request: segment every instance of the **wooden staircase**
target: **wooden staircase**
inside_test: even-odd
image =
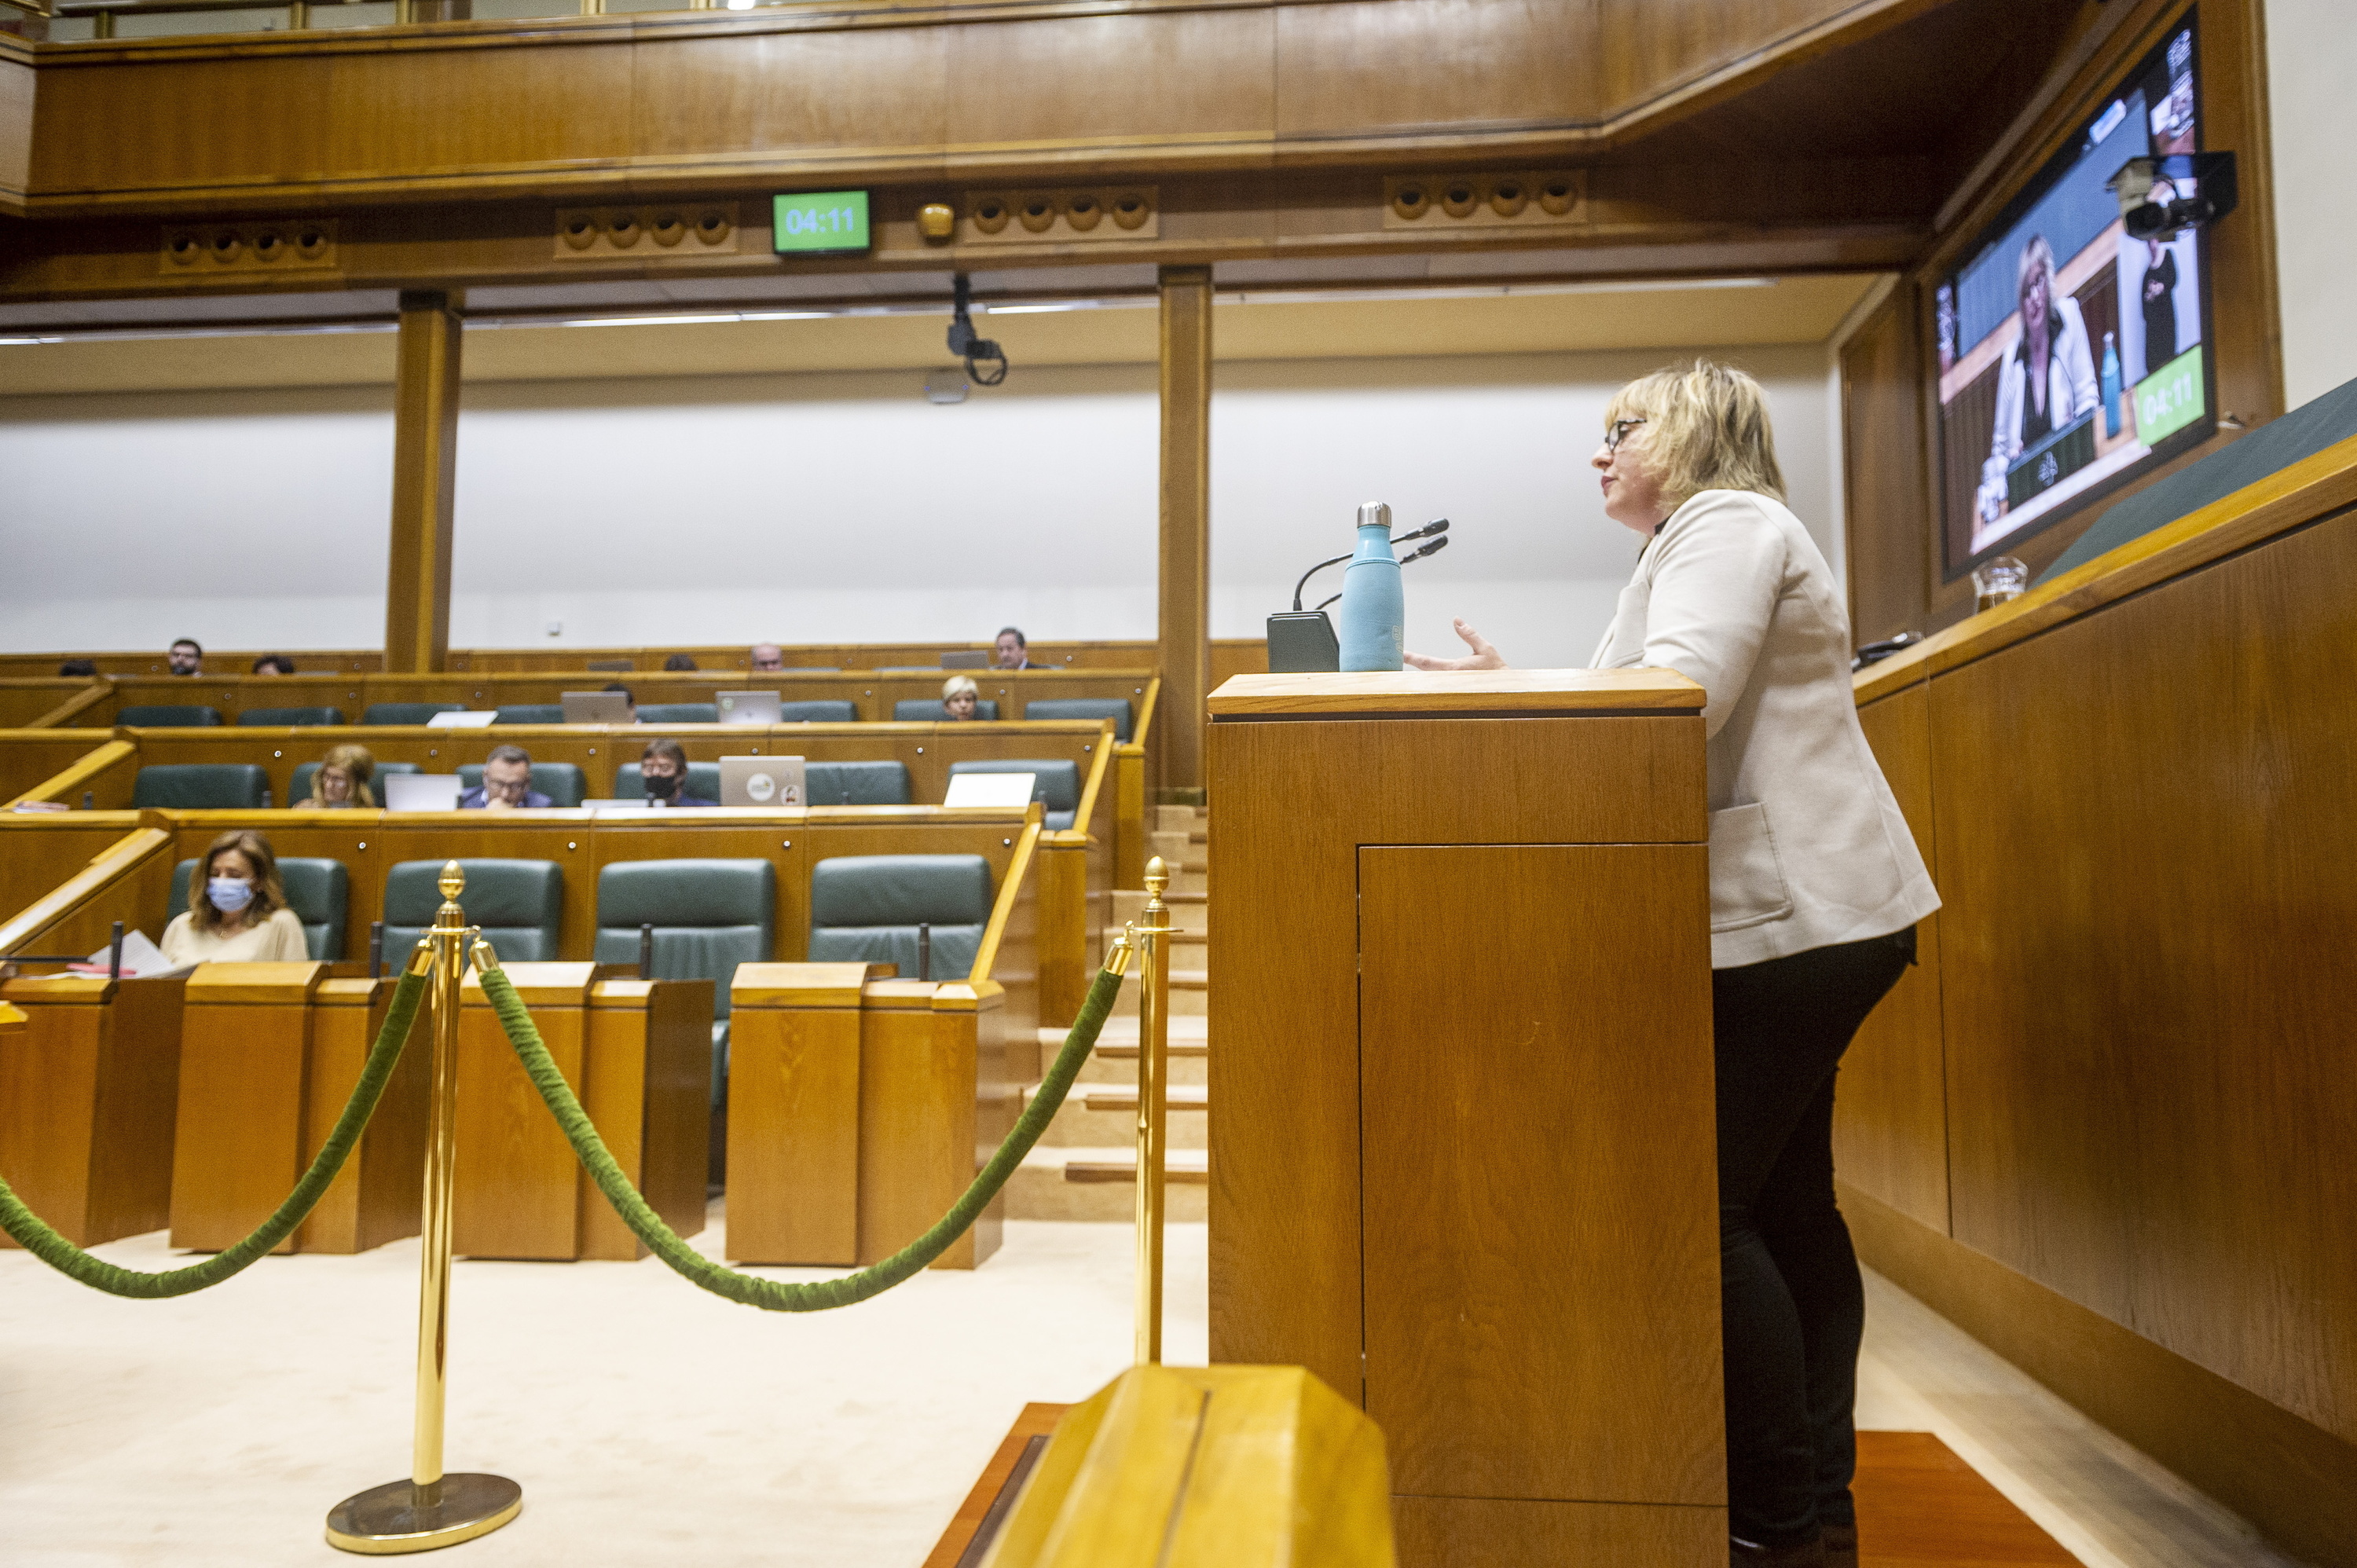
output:
[[[1088,1064],[1045,1134],[1007,1185],[1007,1216],[1014,1219],[1127,1221],[1135,1217],[1135,1151],[1140,977],[1133,969]],[[1208,822],[1200,808],[1159,806],[1148,849],[1174,871],[1167,900],[1178,935],[1172,940],[1167,1215],[1172,1220],[1202,1220],[1207,1195]],[[1108,946],[1125,922],[1142,919],[1148,895],[1142,889],[1116,889]],[[1064,1030],[1042,1028],[1043,1063],[1063,1043]],[[1026,1102],[1038,1085],[1025,1088]]]

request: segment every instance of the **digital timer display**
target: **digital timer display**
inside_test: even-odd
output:
[[[822,253],[865,252],[870,246],[868,192],[863,190],[778,194],[774,199],[773,247],[778,253]]]

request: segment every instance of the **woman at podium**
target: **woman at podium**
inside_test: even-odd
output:
[[[1856,1564],[1853,1401],[1865,1306],[1857,1262],[1834,1196],[1831,1134],[1836,1067],[1856,1031],[1914,957],[1914,924],[1940,905],[1922,859],[1861,731],[1851,690],[1850,637],[1842,592],[1803,524],[1786,506],[1763,391],[1741,371],[1703,361],[1640,378],[1613,397],[1595,456],[1607,515],[1647,542],[1592,665],[1674,669],[1705,688],[1730,1552],[1733,1563]],[[1461,619],[1470,658],[1405,657],[1425,670],[1504,668],[1507,660]]]

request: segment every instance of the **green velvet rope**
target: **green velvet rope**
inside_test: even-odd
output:
[[[398,1060],[421,1003],[426,977],[404,973],[398,983],[384,1023],[345,1108],[310,1166],[278,1208],[246,1238],[198,1264],[161,1273],[136,1272],[105,1262],[70,1242],[31,1212],[4,1180],[0,1180],[0,1228],[34,1255],[78,1282],[113,1295],[139,1299],[164,1299],[189,1294],[226,1281],[276,1248],[306,1219],[339,1173],[375,1109]]]
[[[1060,1107],[1091,1051],[1119,992],[1120,976],[1101,969],[1061,1050],[1016,1126],[960,1198],[933,1228],[891,1257],[843,1278],[812,1283],[780,1282],[735,1272],[695,1252],[652,1210],[613,1158],[544,1044],[526,1008],[503,973],[494,970],[482,974],[483,987],[525,1069],[595,1182],[630,1230],[672,1269],[699,1287],[740,1304],[769,1311],[804,1312],[841,1307],[865,1301],[910,1278],[936,1259],[971,1225],[1033,1147]]]

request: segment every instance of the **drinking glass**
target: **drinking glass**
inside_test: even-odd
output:
[[[1999,556],[1991,559],[1973,573],[1976,599],[1976,611],[1984,611],[2022,596],[2029,585],[2029,570],[2023,562],[2009,556]]]

